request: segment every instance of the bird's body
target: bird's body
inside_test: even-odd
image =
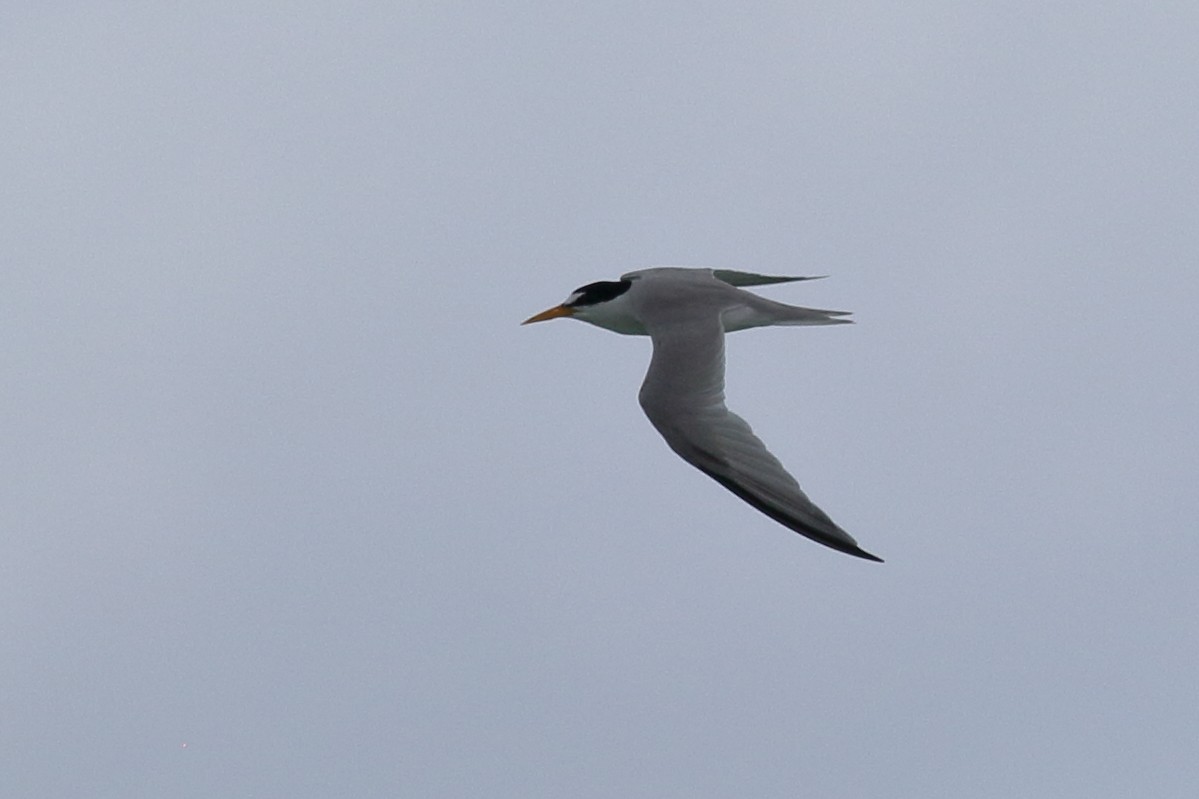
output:
[[[729,411],[724,402],[724,334],[754,327],[777,325],[823,325],[847,323],[846,313],[785,305],[745,291],[741,287],[811,279],[798,277],[772,277],[730,270],[660,267],[627,273],[618,281],[593,283],[575,290],[564,303],[528,319],[525,324],[567,315],[621,334],[650,336],[654,347],[651,362],[638,398],[649,420],[677,454],[766,515],[797,532],[834,549],[871,560],[881,560],[861,549],[853,539],[812,502],[741,417]]]

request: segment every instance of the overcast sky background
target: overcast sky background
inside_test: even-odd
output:
[[[1199,11],[1192,3],[834,3],[8,3],[0,14],[0,355],[4,387],[0,400],[0,794],[15,797],[833,797],[1194,796],[1199,780],[1198,304],[1199,289]],[[517,326],[579,285],[654,264],[687,264],[831,278],[761,291],[786,303],[854,310],[857,326],[743,332],[729,339],[729,397],[816,501],[885,565],[849,558],[785,531],[673,456],[635,402],[650,344],[572,322]]]

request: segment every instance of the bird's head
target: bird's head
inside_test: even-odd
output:
[[[522,324],[527,324],[544,321],[560,317],[572,317],[615,332],[633,335],[646,335],[644,327],[632,312],[627,293],[634,283],[630,278],[617,281],[602,281],[588,284],[573,291],[565,301],[525,320]]]

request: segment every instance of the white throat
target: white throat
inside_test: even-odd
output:
[[[617,333],[628,335],[648,335],[647,331],[634,312],[628,298],[628,291],[610,300],[592,305],[580,306],[575,308],[574,318]]]

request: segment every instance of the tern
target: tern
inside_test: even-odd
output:
[[[565,301],[522,322],[528,324],[563,317],[574,318],[623,335],[649,335],[653,350],[650,364],[639,394],[639,402],[648,419],[675,453],[762,513],[795,532],[841,552],[877,562],[882,559],[866,551],[807,497],[797,482],[741,418],[726,407],[724,392],[724,334],[756,327],[780,325],[826,325],[850,323],[847,312],[789,306],[746,291],[741,288],[816,279],[809,277],[782,277],[708,268],[658,267],[625,273],[618,281],[592,282],[573,291]]]

